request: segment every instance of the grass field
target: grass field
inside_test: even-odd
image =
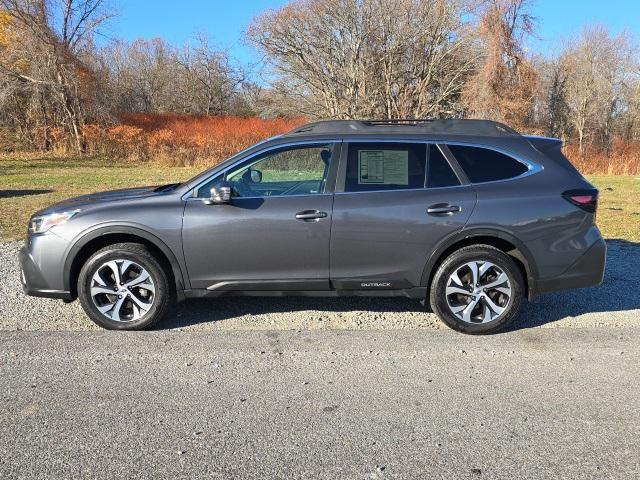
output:
[[[624,239],[629,241],[640,242],[640,176],[591,175],[586,177],[600,190],[599,206],[597,216],[597,224],[606,238]]]
[[[70,197],[88,193],[135,186],[158,185],[186,180],[203,170],[203,168],[175,167],[163,167],[144,165],[136,165],[91,158],[71,159],[40,158],[32,156],[19,158],[0,157],[0,241],[14,240],[25,236],[28,219],[34,211]]]
[[[0,157],[0,242],[24,238],[28,219],[33,212],[61,200],[86,193],[134,186],[155,185],[186,180],[204,168],[182,167],[169,167],[149,165],[129,164],[94,158],[68,159],[30,155],[19,157]],[[601,198],[597,222],[606,237],[640,242],[640,177],[596,175],[588,177],[600,190]]]

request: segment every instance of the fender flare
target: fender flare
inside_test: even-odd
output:
[[[515,246],[525,259],[524,264],[526,271],[529,288],[530,296],[535,295],[535,283],[538,276],[537,266],[530,251],[523,242],[509,232],[499,228],[493,227],[479,227],[475,228],[460,230],[442,240],[432,252],[427,261],[421,277],[421,286],[428,287],[434,268],[440,259],[444,252],[457,243],[477,237],[492,237],[507,241]]]
[[[137,225],[116,224],[108,225],[103,224],[83,233],[75,239],[66,254],[63,266],[64,278],[64,286],[66,290],[71,291],[71,278],[72,266],[79,252],[90,242],[104,235],[117,234],[125,234],[139,237],[149,242],[161,251],[169,261],[173,274],[176,288],[176,292],[179,298],[182,296],[185,289],[185,278],[182,272],[183,269],[172,250],[159,238],[155,235],[147,230]]]

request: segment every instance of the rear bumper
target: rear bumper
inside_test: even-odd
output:
[[[590,287],[598,285],[602,283],[604,276],[606,261],[606,242],[600,237],[566,272],[559,276],[549,279],[539,279],[536,283],[536,289],[537,293],[545,293],[563,290]]]
[[[73,300],[72,292],[58,289],[47,280],[45,274],[42,270],[41,265],[34,259],[40,257],[37,252],[32,251],[35,247],[34,242],[29,242],[26,246],[22,248],[19,254],[19,259],[21,270],[21,282],[24,293],[31,296],[61,299],[69,301]]]

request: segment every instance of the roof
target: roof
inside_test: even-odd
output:
[[[495,121],[475,119],[450,119],[415,120],[332,120],[310,123],[297,128],[284,136],[306,135],[377,134],[419,134],[461,135],[495,137],[519,136],[519,133],[507,126]]]

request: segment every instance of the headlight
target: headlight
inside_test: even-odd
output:
[[[68,212],[52,213],[47,215],[35,216],[30,219],[28,230],[29,234],[36,233],[42,233],[57,225],[62,224],[66,222],[79,212],[78,210]]]

